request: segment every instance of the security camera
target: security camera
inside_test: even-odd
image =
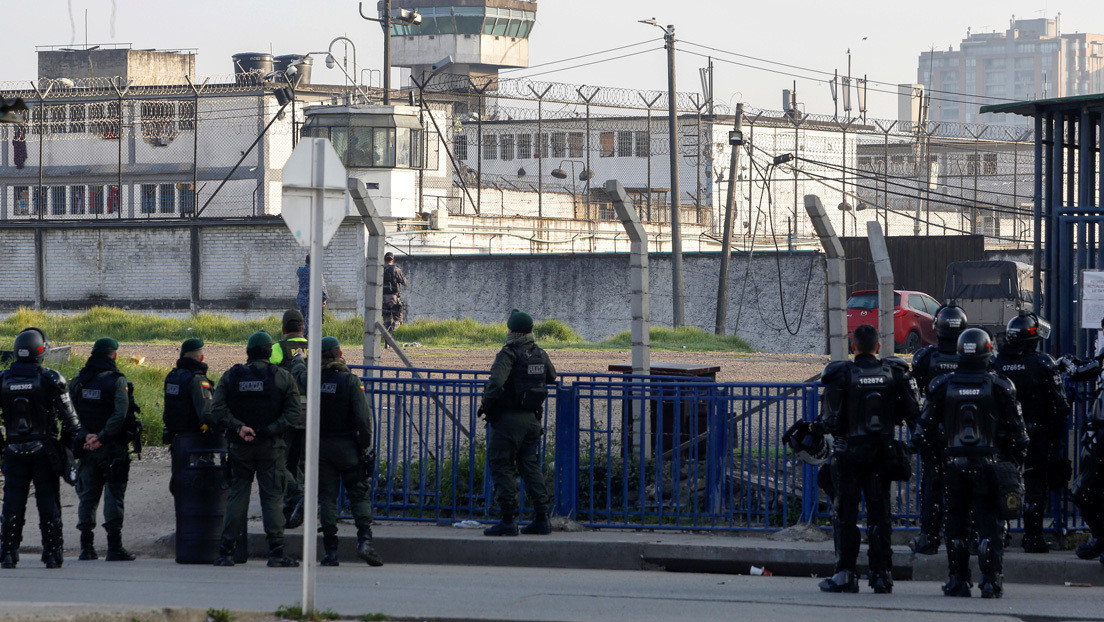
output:
[[[325,59],[325,66],[330,69],[334,68],[335,64],[335,60],[333,56],[328,54]]]

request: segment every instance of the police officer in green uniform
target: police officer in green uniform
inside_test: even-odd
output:
[[[509,333],[505,345],[495,358],[479,411],[487,420],[487,458],[491,469],[495,502],[500,512],[500,522],[485,530],[484,534],[490,536],[517,536],[519,531],[516,521],[519,491],[518,481],[519,471],[535,511],[535,520],[523,529],[521,533],[545,535],[551,532],[549,513],[551,501],[540,465],[538,453],[542,432],[541,417],[547,392],[546,385],[555,381],[555,370],[546,353],[536,345],[533,335],[533,318],[514,308],[506,322]]]
[[[295,380],[301,397],[301,406],[305,415],[305,390],[307,382],[307,370],[303,358],[307,350],[307,339],[304,335],[305,324],[303,314],[295,309],[288,309],[283,315],[281,329],[284,337],[273,346],[273,351],[270,362],[290,372]],[[286,528],[292,529],[301,526],[303,521],[304,493],[303,487],[305,448],[305,420],[301,418],[290,423],[285,435],[288,446],[287,456],[288,483],[283,506]]]
[[[198,338],[190,338],[183,342],[180,349],[180,357],[166,378],[164,385],[163,443],[175,449],[175,440],[182,435],[212,433],[206,423],[212,400],[212,383],[206,375],[209,366],[204,361],[204,342]],[[183,466],[176,451],[172,451],[172,470],[174,474]]]
[[[270,363],[273,341],[267,333],[257,332],[249,338],[246,351],[248,363],[235,365],[222,376],[214,392],[210,418],[228,434],[231,474],[230,490],[219,554],[214,566],[233,566],[235,544],[247,526],[248,508],[253,479],[257,479],[260,494],[263,520],[269,548],[268,567],[297,567],[298,562],[284,554],[284,518],[282,506],[287,484],[286,445],[283,436],[288,425],[301,417],[300,396],[290,373]]]
[[[369,471],[374,465],[375,456],[371,453],[373,413],[361,382],[346,366],[338,340],[333,337],[325,337],[321,342],[320,429],[318,490],[324,555],[320,563],[324,566],[338,566],[337,501],[340,485],[344,484],[356,526],[358,539],[357,556],[372,566],[383,566],[382,559],[373,547],[371,526],[372,520]]]
[[[98,438],[86,445],[80,457],[76,486],[79,498],[77,526],[81,537],[79,560],[94,560],[98,558],[94,545],[94,533],[97,509],[102,495],[104,502],[103,516],[108,545],[106,561],[131,561],[136,558],[122,546],[121,535],[124,517],[124,502],[130,467],[126,421],[130,402],[126,377],[120,372],[116,364],[118,341],[105,336],[94,343],[91,355],[70,386],[70,395],[82,426]]]

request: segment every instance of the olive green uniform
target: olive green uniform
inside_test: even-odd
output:
[[[207,375],[208,367],[206,363],[182,356],[166,378],[165,386],[162,442],[169,444],[172,463],[172,472],[174,476],[185,466],[185,456],[177,451],[178,444],[176,440],[178,436],[188,434],[212,434],[211,426],[208,422],[213,393],[213,385]],[[171,482],[169,490],[173,490]]]
[[[222,538],[222,554],[232,554],[235,542],[246,528],[252,481],[256,477],[260,494],[263,520],[270,551],[283,548],[285,519],[282,508],[287,483],[285,430],[291,422],[301,419],[300,395],[291,374],[263,359],[250,359],[241,369],[252,378],[266,378],[271,367],[274,399],[271,406],[266,406],[262,395],[253,396],[231,386],[236,366],[222,376],[215,390],[211,410],[212,420],[228,432],[231,482]],[[257,437],[251,442],[244,441],[238,432],[243,425],[254,428]],[[279,412],[261,412],[268,408],[276,408]],[[257,404],[256,408],[249,408],[250,403]],[[269,421],[263,426],[257,422]],[[231,407],[236,398],[238,405]]]
[[[337,550],[337,501],[340,485],[344,484],[360,538],[369,536],[372,519],[372,509],[369,494],[370,482],[366,476],[361,459],[372,447],[373,412],[358,376],[350,372],[343,360],[324,360],[321,370],[321,391],[318,493],[324,549],[328,552]]]
[[[124,502],[129,472],[129,455],[124,426],[129,405],[126,380],[109,357],[93,355],[86,366],[70,385],[70,395],[81,423],[90,433],[95,434],[102,446],[94,450],[85,450],[81,453],[75,486],[79,497],[77,529],[83,532],[95,531],[97,510],[102,496],[104,503],[104,528],[109,535],[121,533],[124,519]]]
[[[290,516],[296,505],[302,501],[304,494],[305,424],[305,392],[307,385],[307,368],[302,356],[307,350],[307,339],[299,333],[291,333],[273,345],[273,351],[270,362],[291,373],[301,397],[301,415],[298,419],[290,421],[284,437],[287,442],[287,462],[288,480],[284,502],[285,517]]]
[[[551,502],[538,456],[542,427],[539,413],[509,407],[508,385],[517,357],[514,347],[536,344],[532,333],[510,333],[502,350],[497,354],[491,369],[491,376],[483,395],[483,405],[488,414],[487,445],[487,457],[494,486],[494,501],[505,517],[516,515],[519,498],[518,474],[524,482],[534,509],[539,512],[548,512]],[[556,380],[555,368],[544,352],[545,381],[550,384]]]

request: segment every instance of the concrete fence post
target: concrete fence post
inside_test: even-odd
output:
[[[882,356],[892,356],[894,352],[895,332],[894,276],[884,235],[880,223],[876,221],[867,221],[868,240],[878,281],[879,327],[879,338]]]
[[[805,195],[805,206],[827,257],[827,290],[826,294],[828,337],[828,352],[832,360],[845,360],[847,356],[847,330],[845,305],[847,296],[845,277],[845,267],[843,247],[826,213],[820,198],[816,195]]]
[[[364,281],[364,306],[363,310],[364,324],[363,356],[365,366],[376,366],[380,364],[382,347],[381,336],[378,326],[382,323],[383,272],[386,241],[386,228],[372,200],[367,194],[362,183],[353,177],[346,180],[349,193],[367,231]],[[370,370],[367,375],[375,375]]]

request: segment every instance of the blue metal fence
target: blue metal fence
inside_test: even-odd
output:
[[[545,432],[540,454],[552,490],[556,512],[593,527],[720,530],[777,530],[802,521],[828,519],[827,499],[817,489],[817,469],[794,460],[780,439],[787,428],[799,419],[813,420],[817,413],[820,385],[813,383],[752,384],[700,382],[695,379],[611,374],[564,374],[551,388],[542,419]],[[375,414],[375,447],[379,462],[372,495],[376,517],[383,519],[445,522],[494,519],[492,486],[486,460],[486,424],[475,416],[488,373],[474,371],[360,367]],[[900,526],[915,525],[919,511],[917,478],[894,485],[894,522]],[[1067,493],[1055,493],[1051,527],[1061,532],[1081,524]],[[1075,447],[1081,416],[1074,416],[1069,446]]]

